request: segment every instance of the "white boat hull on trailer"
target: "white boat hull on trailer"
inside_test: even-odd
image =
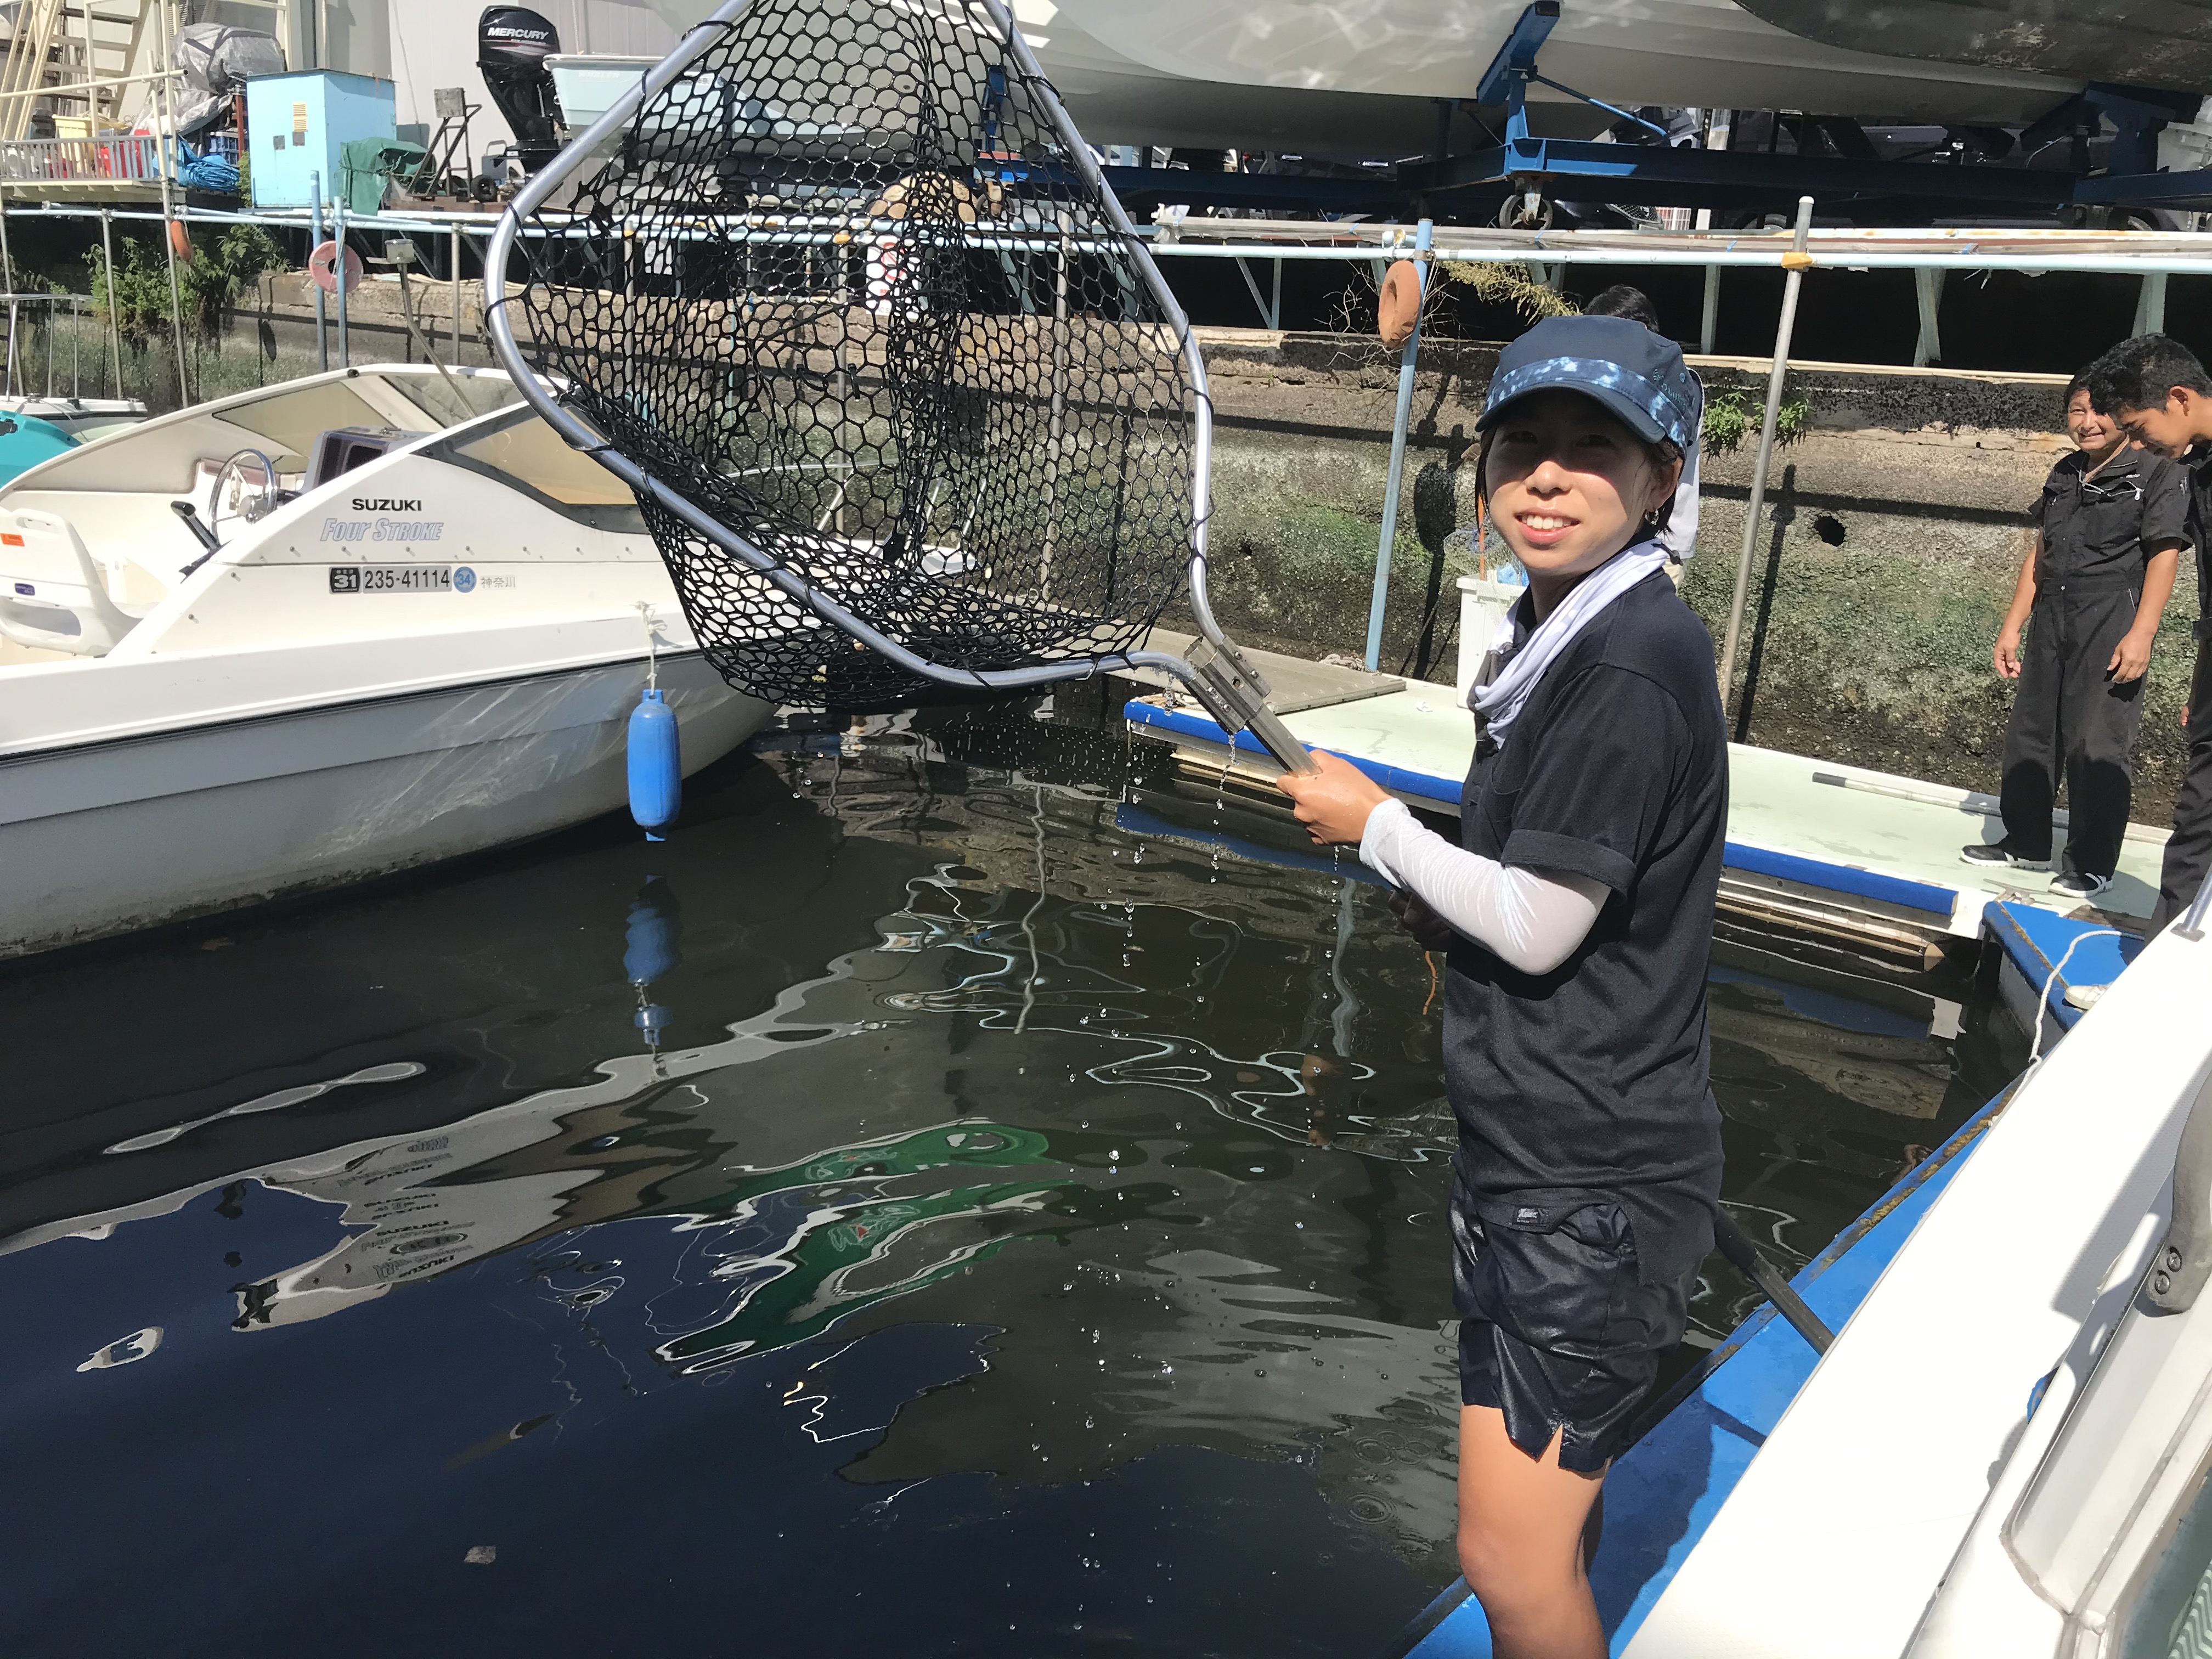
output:
[[[1436,140],[1435,99],[1470,100],[1527,0],[1009,0],[1010,9],[1081,131],[1093,143],[1232,148],[1317,156],[1376,158],[1425,155]],[[2081,88],[2081,81],[2017,69],[1962,66],[1852,51],[1806,39],[1762,21],[1730,0],[1569,0],[1540,59],[1546,74],[1593,95],[1624,104],[1804,110],[1878,120],[2001,122],[2032,120]],[[1545,87],[1530,88],[1530,123],[1539,136],[1592,137],[1609,118]],[[711,0],[647,0],[678,32],[699,24],[713,9]],[[1462,121],[1454,138],[1462,149],[1475,141]]]
[[[1765,22],[1730,0],[1568,0],[1540,59],[1544,73],[1593,96],[1632,105],[1799,110],[1875,119],[2002,122],[2032,120],[2081,88],[2080,81],[2021,70],[1960,65],[1881,56],[1814,41]],[[1309,92],[1469,99],[1525,8],[1525,0],[1060,0],[1060,14],[1104,48],[1159,71],[1206,80]],[[1564,94],[1535,86],[1530,103],[1564,100]]]
[[[165,417],[58,458],[0,494],[0,957],[18,955],[398,871],[549,832],[617,808],[626,798],[625,730],[656,654],[661,687],[678,717],[687,771],[727,756],[765,721],[768,705],[731,690],[696,651],[658,553],[621,486],[518,407],[447,423],[423,417],[457,388],[490,402],[512,392],[501,376],[441,383],[428,369],[324,376]],[[169,504],[234,447],[258,441],[299,495],[256,521],[228,520],[225,545],[207,560]],[[320,432],[410,419],[427,431],[317,485],[302,474]],[[110,649],[96,650],[100,628],[121,634]]]

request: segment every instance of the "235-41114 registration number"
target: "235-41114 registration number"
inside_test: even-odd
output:
[[[417,592],[448,592],[453,590],[453,566],[399,565],[334,566],[329,568],[330,591],[333,593]]]

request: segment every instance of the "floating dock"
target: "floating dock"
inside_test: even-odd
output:
[[[2115,882],[2093,912],[2050,890],[2048,875],[1969,866],[1960,859],[1962,846],[2002,837],[1996,798],[1973,791],[1747,745],[1731,744],[1729,834],[1719,902],[1724,915],[1905,968],[1932,967],[1956,947],[1984,938],[1985,909],[1995,901],[2021,913],[2075,914],[2139,933],[2154,908],[2166,830],[2130,825]],[[1451,686],[1404,681],[1266,653],[1248,653],[1279,693],[1275,706],[1299,741],[1337,752],[1416,810],[1455,818],[1474,747],[1474,720]],[[1165,688],[1128,702],[1123,713],[1132,729],[1170,742],[1189,776],[1273,799],[1276,764],[1248,733],[1231,740],[1196,702]],[[1155,643],[1176,650],[1186,640],[1158,630]]]

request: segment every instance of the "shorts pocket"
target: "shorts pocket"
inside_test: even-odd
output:
[[[1534,1349],[1592,1358],[1650,1344],[1642,1305],[1639,1264],[1629,1221],[1617,1202],[1596,1201],[1573,1206],[1524,1203],[1508,1199],[1478,1198],[1472,1204],[1474,1226],[1466,1229],[1455,1276],[1462,1316],[1488,1321]]]

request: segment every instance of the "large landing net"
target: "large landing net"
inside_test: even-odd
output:
[[[732,685],[781,703],[863,709],[975,693],[990,681],[951,685],[866,647],[825,614],[834,608],[916,657],[963,676],[1095,664],[1133,649],[1177,593],[1193,556],[1201,371],[1186,354],[1185,329],[1005,14],[974,0],[757,0],[695,30],[619,128],[556,162],[557,180],[524,198],[528,281],[513,325],[538,371],[568,382],[562,400],[650,481],[639,499],[706,653]]]

